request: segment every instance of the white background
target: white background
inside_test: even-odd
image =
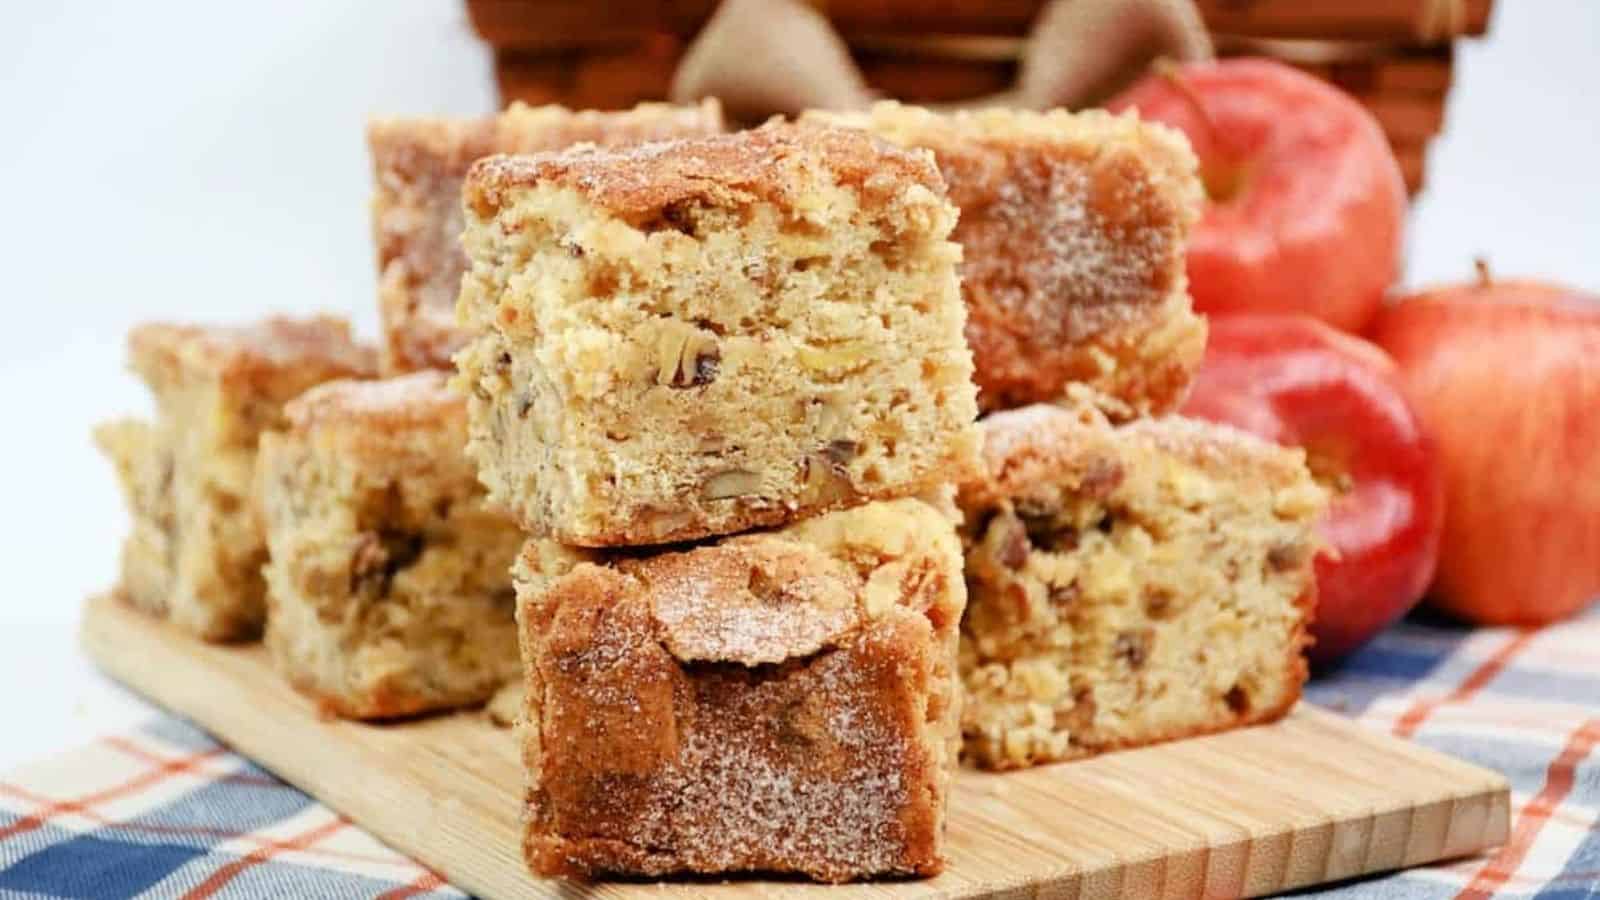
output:
[[[0,167],[9,201],[0,219],[0,273],[10,325],[0,329],[0,671],[0,770],[138,720],[147,712],[95,672],[75,647],[79,603],[112,581],[124,518],[110,470],[91,448],[87,432],[96,420],[149,408],[144,391],[123,370],[122,336],[131,322],[154,317],[229,321],[273,311],[329,310],[349,314],[369,335],[375,326],[373,261],[367,229],[368,174],[361,129],[367,114],[479,114],[495,106],[490,63],[456,0],[336,2],[12,3],[0,15]],[[1408,284],[1466,277],[1474,254],[1488,254],[1498,274],[1546,276],[1600,293],[1600,87],[1592,57],[1600,40],[1600,2],[1499,0],[1489,40],[1462,45],[1444,137],[1433,146],[1428,191],[1414,209],[1407,265]]]

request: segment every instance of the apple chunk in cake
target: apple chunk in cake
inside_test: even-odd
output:
[[[1229,428],[1172,417],[1111,426],[1096,409],[1037,406],[992,416],[984,422],[988,475],[962,487],[969,608],[963,624],[960,667],[965,688],[964,755],[981,767],[1009,769],[1276,719],[1297,700],[1307,670],[1302,654],[1314,591],[1315,523],[1326,503],[1297,450],[1281,449]]]
[[[382,368],[389,375],[424,368],[447,368],[465,338],[455,323],[455,305],[466,262],[459,243],[462,230],[461,186],[469,166],[477,159],[497,153],[524,153],[560,149],[585,141],[609,146],[722,132],[721,107],[712,99],[691,107],[651,103],[620,111],[569,110],[559,106],[528,107],[518,102],[494,117],[467,119],[419,118],[378,119],[369,124],[367,134],[376,188],[372,203],[373,231],[378,253],[380,313],[383,327]]]
[[[885,875],[933,875],[942,869],[945,809],[958,746],[955,641],[964,600],[959,542],[951,518],[918,500],[904,498],[835,512],[775,531],[730,537],[686,549],[583,551],[531,540],[516,568],[527,688],[521,730],[528,779],[525,850],[530,867],[539,874],[792,872],[829,882]]]
[[[260,435],[281,425],[283,404],[309,387],[334,378],[371,375],[374,365],[372,351],[355,345],[343,320],[320,317],[301,320],[274,318],[246,328],[151,323],[135,327],[128,338],[132,366],[156,395],[157,417],[151,424],[129,419],[101,426],[95,438],[116,466],[131,513],[132,530],[124,546],[120,595],[128,602],[210,640],[233,640],[258,636],[265,611],[260,570],[267,554],[250,491]]]
[[[988,411],[1062,399],[1069,385],[1084,384],[1098,391],[1117,418],[1171,411],[1181,403],[1205,349],[1205,320],[1192,310],[1185,270],[1185,247],[1203,198],[1195,158],[1182,134],[1163,126],[1095,110],[1078,113],[991,109],[943,114],[886,101],[863,113],[810,113],[816,119],[865,128],[895,143],[932,150],[960,213],[952,238],[963,246],[963,295],[968,308],[966,334],[973,351],[980,406]]]
[[[975,402],[956,270],[960,249],[947,240],[956,215],[927,153],[899,149],[858,131],[774,124],[739,134],[613,150],[592,148],[528,157],[492,157],[473,166],[465,190],[469,272],[463,283],[458,315],[477,336],[457,358],[461,386],[471,395],[472,454],[494,499],[514,511],[529,530],[577,546],[660,544],[770,526],[870,500],[909,496],[970,471],[976,452]]]
[[[445,373],[429,371],[378,381],[340,381],[317,387],[289,405],[287,430],[263,437],[257,487],[270,545],[267,643],[277,665],[298,688],[338,715],[360,718],[392,717],[483,702],[519,672],[510,566],[524,537],[507,515],[488,506],[465,451],[465,401],[447,389]]]

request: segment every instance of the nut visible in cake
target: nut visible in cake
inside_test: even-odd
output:
[[[1303,651],[1314,591],[1315,526],[1327,499],[1306,468],[1301,451],[1280,448],[1224,426],[1166,416],[1114,426],[1092,405],[1069,408],[1041,405],[994,415],[984,421],[988,474],[961,487],[969,605],[962,628],[960,670],[965,688],[963,756],[980,767],[1004,769],[1075,758],[1279,718],[1298,699],[1306,673]]]
[[[619,149],[587,148],[528,157],[492,157],[473,166],[466,185],[468,271],[458,314],[475,338],[457,357],[460,388],[470,395],[470,447],[490,494],[535,534],[582,546],[661,544],[772,526],[871,500],[906,496],[961,478],[976,462],[976,410],[956,269],[961,249],[947,239],[955,216],[928,153],[895,148],[857,130],[772,125],[739,134]]]

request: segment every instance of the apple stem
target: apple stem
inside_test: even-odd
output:
[[[1162,56],[1155,59],[1151,64],[1152,71],[1167,81],[1193,110],[1199,118],[1207,134],[1208,140],[1213,144],[1220,144],[1220,136],[1202,100],[1197,93],[1182,80],[1180,67],[1171,58]]]
[[[1487,259],[1483,256],[1475,256],[1473,262],[1478,286],[1481,288],[1489,288],[1492,284],[1492,280],[1491,271]]]

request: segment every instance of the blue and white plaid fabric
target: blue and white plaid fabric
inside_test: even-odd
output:
[[[465,897],[435,874],[389,848],[326,807],[280,781],[181,720],[162,717],[131,734],[105,738],[90,745],[26,767],[0,779],[0,897],[35,896],[79,898],[354,898]]]
[[[162,717],[134,734],[109,738],[0,778],[0,896],[98,898],[461,897],[437,875],[387,848],[351,823],[178,720]],[[1309,699],[1378,728],[1505,773],[1513,786],[1513,827],[1507,846],[1480,857],[1303,892],[1297,896],[1407,900],[1497,897],[1600,900],[1600,614],[1599,607],[1577,621],[1539,630],[1467,629],[1417,618],[1392,628],[1338,671],[1313,681]]]
[[[1574,621],[1541,629],[1468,629],[1415,617],[1387,631],[1332,674],[1315,680],[1307,691],[1311,701],[1352,716],[1369,727],[1393,733],[1505,774],[1512,785],[1512,831],[1507,845],[1480,857],[1304,892],[1297,896],[1399,900],[1490,897],[1583,900],[1600,897],[1600,663],[1600,605]]]

